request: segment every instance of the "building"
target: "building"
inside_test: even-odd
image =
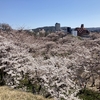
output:
[[[56,23],[55,26],[55,31],[60,31],[61,30],[60,25],[60,23]]]
[[[72,29],[70,28],[72,27],[67,27],[67,33],[70,34],[71,34]]]
[[[84,28],[84,24],[81,24],[81,27],[79,27],[75,28],[75,31],[77,31],[77,35],[80,36],[88,36],[90,32],[86,29]]]

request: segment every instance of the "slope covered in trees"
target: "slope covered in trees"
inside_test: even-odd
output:
[[[88,88],[93,90],[98,91],[100,90],[100,41],[100,34],[91,34],[89,39],[85,39],[81,37],[74,37],[70,35],[65,36],[64,33],[51,33],[48,35],[39,35],[43,33],[38,34],[21,30],[11,30],[8,32],[1,30],[0,33],[0,84],[3,85],[7,85],[13,88],[17,88],[21,89],[25,91],[30,91],[34,93],[34,94],[38,94],[42,95],[47,98],[54,98],[58,100],[59,99],[64,100],[62,99],[69,100],[78,100],[80,99],[76,96],[79,91],[79,90]]]

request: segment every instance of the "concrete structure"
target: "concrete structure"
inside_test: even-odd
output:
[[[60,23],[56,23],[55,26],[55,31],[60,31],[61,30],[60,25]]]
[[[77,31],[73,30],[72,29],[72,34],[73,36],[77,36]]]

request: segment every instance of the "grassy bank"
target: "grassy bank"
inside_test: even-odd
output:
[[[24,91],[15,90],[5,86],[1,87],[0,88],[0,100],[54,100],[52,99],[47,99],[43,97],[38,95],[33,95],[32,93],[22,92]]]

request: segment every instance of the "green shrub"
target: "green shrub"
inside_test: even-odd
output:
[[[28,74],[24,74],[26,75],[23,77],[24,78],[20,80],[20,85],[16,88],[24,88],[27,90],[25,91],[32,92],[34,94],[39,94],[45,97],[46,98],[51,98],[51,95],[44,86],[41,85],[40,80],[38,77],[36,79],[32,80],[29,78]],[[34,81],[33,83],[31,82]]]
[[[88,89],[84,89],[86,90],[80,90],[78,94],[76,95],[78,95],[80,99],[85,100],[100,100],[100,92],[98,92]]]

